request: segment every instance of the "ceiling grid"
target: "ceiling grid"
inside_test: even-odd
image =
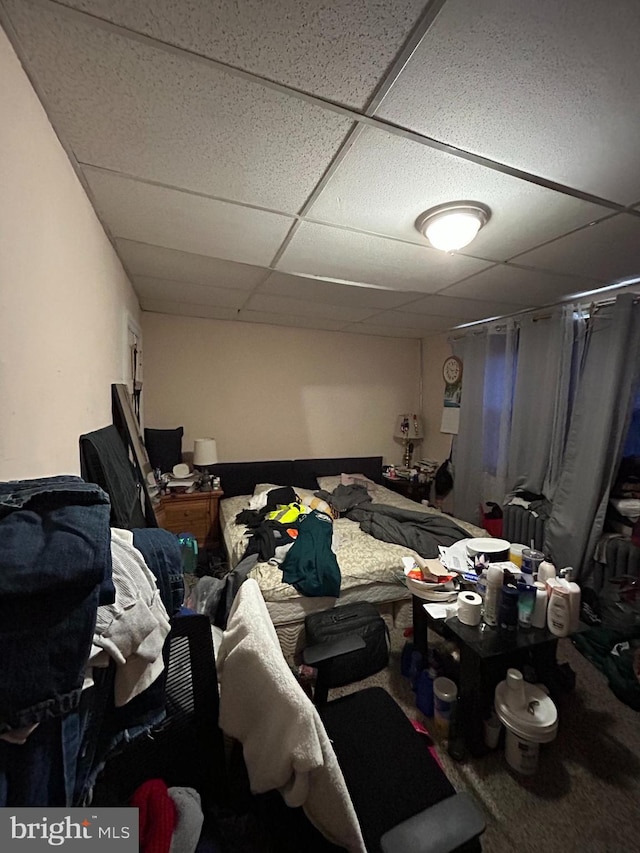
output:
[[[480,12],[473,0],[407,0],[398,4],[373,4],[361,0],[270,0],[268,20],[261,0],[175,2],[170,0],[0,0],[1,20],[138,293],[143,310],[394,336],[422,337],[465,323],[559,302],[577,292],[640,276],[640,159],[635,143],[640,122],[630,81],[640,78],[640,62],[631,37],[640,25],[640,11],[631,0],[619,3],[615,20],[604,5],[570,0],[559,8],[555,0],[486,0]],[[448,255],[430,247],[413,223],[424,210],[462,197],[489,205],[492,216],[471,246]]]

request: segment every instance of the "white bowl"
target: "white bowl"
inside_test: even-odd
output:
[[[506,540],[490,537],[480,537],[465,540],[466,548],[468,556],[473,559],[480,555],[485,555],[489,562],[499,562],[508,560],[509,556],[510,543]]]

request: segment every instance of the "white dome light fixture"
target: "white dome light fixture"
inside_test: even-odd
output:
[[[432,208],[421,214],[415,222],[416,229],[425,236],[434,248],[447,252],[456,251],[471,243],[479,231],[489,220],[491,212],[487,206],[477,202],[469,201],[460,201],[442,204]]]

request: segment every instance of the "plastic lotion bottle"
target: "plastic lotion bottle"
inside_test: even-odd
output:
[[[547,611],[547,621],[548,629],[555,635],[559,637],[566,637],[571,631],[572,616],[571,609],[571,593],[567,586],[561,583],[557,583],[552,586]]]
[[[493,626],[497,625],[501,594],[501,590],[503,582],[504,574],[503,570],[499,566],[490,565],[487,571],[486,586],[486,590],[484,602],[484,619],[487,624]]]
[[[531,625],[536,628],[544,628],[547,623],[547,608],[548,598],[545,584],[537,580],[534,585],[536,591],[534,609],[531,621]]]

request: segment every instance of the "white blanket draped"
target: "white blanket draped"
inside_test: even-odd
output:
[[[225,733],[241,741],[252,790],[256,794],[278,788],[289,807],[302,806],[311,822],[331,841],[355,853],[366,853],[357,818],[333,749],[316,709],[300,687],[285,660],[256,580],[249,579],[243,583],[235,600],[217,658],[221,697],[220,724]]]

